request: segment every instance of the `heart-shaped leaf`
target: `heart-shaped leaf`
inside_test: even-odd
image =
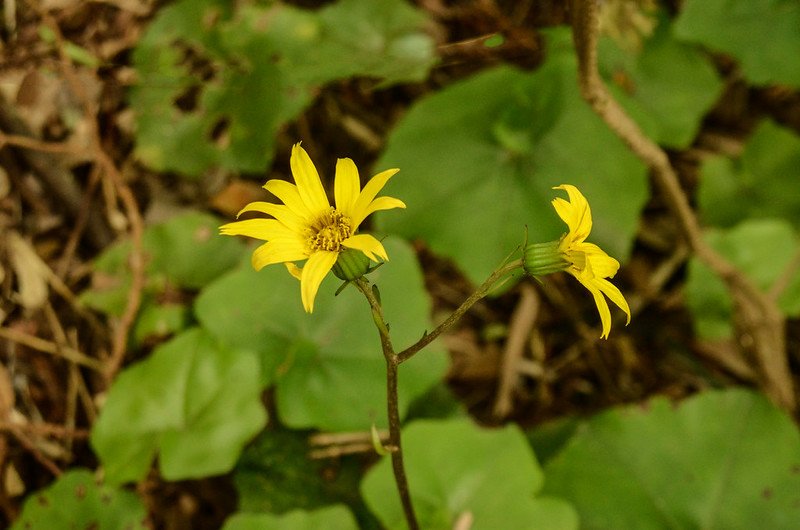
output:
[[[776,83],[800,86],[800,36],[800,3],[796,0],[685,0],[676,23],[676,33],[679,38],[700,43],[711,49],[727,53],[738,59],[746,77],[754,83],[760,85]]]
[[[564,183],[577,185],[591,203],[594,222],[592,240],[619,259],[627,256],[648,191],[644,167],[579,96],[576,77],[576,61],[568,32],[554,31],[550,33],[548,58],[542,67],[532,73],[501,66],[455,83],[417,102],[392,131],[378,167],[400,167],[405,177],[391,180],[387,194],[403,198],[409,209],[401,215],[385,216],[378,220],[383,231],[425,240],[435,251],[454,259],[473,282],[481,283],[500,261],[523,242],[526,225],[531,242],[557,239],[566,229],[549,204],[555,194],[551,188]]]
[[[676,406],[664,398],[656,398],[644,406],[627,407],[602,413],[587,422],[559,456],[551,460],[546,468],[545,492],[563,497],[574,503],[580,516],[582,528],[591,529],[708,529],[743,530],[756,528],[791,529],[797,526],[800,497],[800,433],[791,419],[760,395],[748,391],[733,389],[703,393]]]
[[[113,483],[143,479],[157,453],[162,476],[170,480],[200,477],[227,472],[233,467],[243,447],[266,424],[266,414],[260,399],[261,390],[258,361],[255,355],[219,347],[205,331],[196,328],[185,332],[157,348],[149,358],[126,369],[115,380],[102,411],[92,431],[91,442],[104,467],[106,479]]]
[[[66,472],[47,488],[30,495],[26,500],[21,514],[10,530],[92,529],[101,530],[146,530],[145,520],[147,512],[143,503],[134,493],[108,486],[97,481],[90,470],[75,468]]]
[[[403,432],[404,456],[412,499],[421,527],[430,530],[451,530],[458,520],[469,520],[473,530],[544,528],[551,530],[578,528],[578,521],[572,506],[558,498],[537,496],[544,481],[544,475],[524,436],[516,427],[510,426],[497,430],[482,429],[466,418],[441,421],[422,420],[411,423]],[[389,457],[385,458],[368,473],[362,484],[362,492],[369,507],[376,513],[387,529],[407,529],[399,500]]]

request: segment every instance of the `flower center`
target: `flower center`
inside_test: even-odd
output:
[[[351,220],[333,207],[331,207],[317,218],[306,230],[306,240],[310,251],[333,251],[337,252],[341,251],[341,242],[351,236]]]

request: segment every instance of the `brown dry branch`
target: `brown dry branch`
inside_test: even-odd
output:
[[[650,169],[656,184],[664,195],[693,254],[724,281],[732,297],[737,314],[736,325],[740,343],[753,351],[764,391],[776,404],[790,411],[796,410],[796,398],[786,355],[785,338],[785,321],[774,300],[757,289],[745,275],[710,247],[703,238],[701,228],[666,154],[661,148],[645,135],[609,92],[597,69],[598,9],[597,0],[573,0],[573,36],[578,58],[578,74],[581,94],[591,107],[606,123]]]
[[[20,423],[5,421],[0,421],[0,431],[5,432],[23,432],[35,436],[50,436],[55,438],[70,439],[87,439],[91,433],[85,429],[66,428],[60,425],[45,423]]]
[[[521,296],[510,322],[508,337],[503,354],[500,373],[499,385],[493,408],[493,413],[496,418],[505,418],[511,412],[513,404],[513,394],[517,387],[521,373],[520,365],[524,355],[525,348],[539,312],[540,303],[538,295],[533,287],[528,283],[523,283],[520,288]]]
[[[103,370],[102,364],[97,360],[84,354],[79,351],[67,346],[60,346],[50,341],[23,332],[9,327],[0,327],[0,337],[38,351],[62,358],[66,360],[86,367],[99,372]]]
[[[105,372],[106,385],[109,385],[123,364],[127,347],[128,336],[137,315],[145,282],[145,268],[142,241],[144,227],[142,216],[133,193],[112,159],[104,149],[98,125],[98,111],[93,101],[87,94],[78,78],[73,64],[67,53],[63,36],[57,23],[49,13],[32,4],[33,8],[37,10],[43,21],[53,33],[60,59],[61,70],[71,90],[82,104],[86,122],[89,126],[93,152],[92,160],[103,169],[102,176],[110,182],[125,210],[132,240],[132,250],[129,263],[132,276],[132,281],[125,310],[116,327],[112,341],[111,357],[106,361]]]
[[[13,107],[0,94],[0,150],[5,146],[16,147],[20,156],[32,170],[36,173],[66,211],[70,218],[78,218],[82,211],[81,192],[71,173],[65,169],[56,155],[77,153],[79,148],[68,143],[56,142],[45,142],[34,137],[33,132],[19,117]],[[89,240],[96,248],[101,248],[108,244],[111,239],[107,226],[96,214],[89,212],[90,221],[87,227]]]

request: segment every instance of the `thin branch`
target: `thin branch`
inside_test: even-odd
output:
[[[12,328],[4,327],[0,327],[0,337],[23,345],[35,350],[55,356],[86,367],[99,372],[103,372],[103,365],[97,360],[86,355],[79,351],[67,346],[60,346],[52,342],[19,331]]]
[[[508,336],[503,353],[498,388],[493,407],[493,415],[497,418],[504,418],[512,411],[512,395],[518,384],[520,372],[519,366],[525,351],[525,347],[538,314],[540,305],[539,298],[534,288],[529,283],[523,283],[521,287],[521,296],[510,322]]]
[[[0,431],[9,432],[25,432],[33,435],[42,436],[51,436],[56,438],[69,439],[86,439],[90,436],[90,431],[83,429],[70,428],[48,423],[14,423],[7,421],[0,421]]]
[[[76,74],[71,60],[66,52],[64,38],[56,21],[44,10],[32,4],[54,35],[60,60],[61,69],[71,90],[82,102],[86,123],[90,128],[93,147],[93,158],[104,170],[103,174],[112,182],[117,194],[125,209],[130,227],[132,246],[129,263],[132,276],[132,281],[125,310],[119,322],[113,338],[111,355],[107,362],[105,372],[106,384],[110,384],[122,365],[127,348],[128,335],[133,325],[140,306],[145,282],[145,266],[142,240],[144,231],[143,220],[133,193],[113,161],[104,150],[97,122],[97,113],[95,107],[83,88]]]
[[[454,324],[477,302],[488,294],[488,293],[500,279],[522,266],[521,260],[516,260],[495,270],[476,291],[471,294],[451,315],[431,332],[426,334],[416,343],[397,354],[399,362],[403,363],[412,357]]]
[[[732,296],[740,318],[739,333],[746,342],[752,342],[767,394],[778,404],[792,412],[796,407],[796,399],[786,356],[784,329],[785,322],[774,301],[756,288],[749,279],[705,242],[700,226],[666,153],[644,133],[612,96],[601,78],[597,67],[598,9],[597,0],[573,0],[573,34],[578,60],[578,75],[581,94],[591,107],[605,122],[651,170],[655,181],[666,198],[690,247],[697,257],[725,282]]]

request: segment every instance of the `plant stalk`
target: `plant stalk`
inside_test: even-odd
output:
[[[398,387],[398,369],[400,362],[393,348],[387,324],[384,317],[381,305],[375,296],[368,281],[363,277],[353,282],[366,298],[370,306],[373,318],[380,336],[383,354],[386,362],[387,386],[387,413],[389,429],[389,447],[394,477],[404,514],[409,530],[419,530],[419,526],[413,506],[404,465],[401,441],[401,423],[399,410]]]

